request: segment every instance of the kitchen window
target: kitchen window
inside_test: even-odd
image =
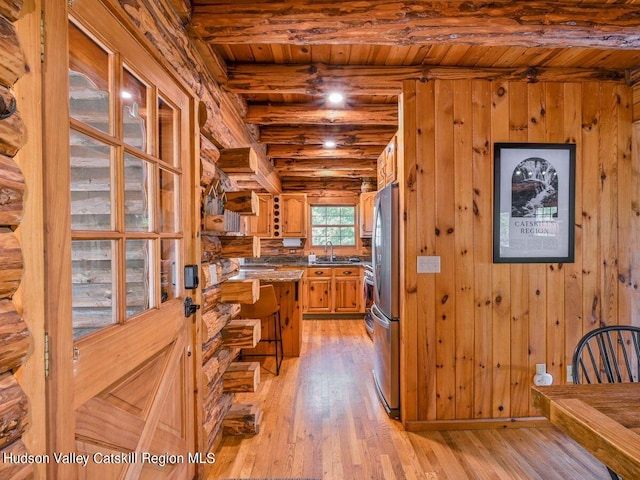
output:
[[[311,206],[311,218],[312,246],[325,246],[329,241],[335,246],[356,246],[355,221],[355,206],[327,205],[321,206]]]

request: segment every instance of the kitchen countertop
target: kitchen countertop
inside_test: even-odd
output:
[[[308,262],[308,256],[269,256],[257,258],[245,259],[245,263],[241,267],[241,269],[279,268],[284,267],[288,268],[329,267],[340,267],[351,266],[355,267],[371,265],[371,260],[370,256],[355,256],[360,261],[349,261],[349,256],[338,255],[335,261],[331,262],[327,262],[328,256],[319,255],[316,262],[312,263]]]
[[[359,262],[337,261],[332,262],[322,262],[306,263],[302,264],[298,263],[293,264],[283,263],[276,264],[272,263],[256,263],[246,264],[241,267],[241,271],[246,270],[275,269],[281,267],[288,267],[286,268],[294,267],[298,268],[317,267],[331,267],[362,266],[371,265],[371,262]]]
[[[282,282],[295,282],[301,280],[304,274],[304,269],[288,270],[271,270],[267,269],[251,270],[253,269],[245,270],[241,269],[239,274],[229,279],[231,281],[237,281],[255,279],[265,282],[277,283]]]
[[[311,267],[338,267],[353,266],[357,267],[360,266],[364,266],[368,264],[367,262],[351,262],[335,261],[333,262],[320,262],[310,263],[306,266]]]

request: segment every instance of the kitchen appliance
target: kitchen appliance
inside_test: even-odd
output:
[[[400,308],[399,283],[400,279],[399,236],[399,190],[397,184],[389,184],[377,193],[374,205],[374,218],[372,244],[372,264],[374,275],[374,301],[370,311],[374,321],[373,341],[374,345],[374,365],[373,374],[379,396],[389,416],[395,417],[399,416],[400,401],[399,374],[399,336]]]
[[[374,291],[374,277],[372,265],[364,264],[363,285],[363,299],[365,307],[365,313],[364,320],[365,328],[370,338],[373,339],[374,320],[371,311],[371,306],[373,305]]]

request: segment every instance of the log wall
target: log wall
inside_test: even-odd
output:
[[[402,281],[405,297],[402,338],[402,410],[403,420],[408,429],[430,428],[437,425],[492,419],[503,420],[506,427],[511,419],[539,416],[531,404],[529,391],[537,364],[545,362],[556,383],[564,383],[574,347],[584,333],[603,324],[640,324],[640,159],[632,126],[632,91],[626,84],[610,82],[554,83],[462,81],[406,82],[404,86],[401,127],[403,138],[399,173],[402,186],[404,277]],[[496,264],[492,263],[493,193],[493,146],[495,142],[548,142],[577,144],[575,262],[570,264]],[[416,274],[416,255],[440,255],[441,274]]]
[[[26,129],[21,117],[17,100],[12,87],[27,70],[25,59],[13,22],[18,18],[22,4],[11,0],[0,0],[0,295],[0,456],[11,453],[16,454],[27,452],[23,439],[29,424],[29,406],[27,397],[15,374],[25,362],[31,341],[27,325],[22,316],[21,297],[15,295],[21,283],[24,271],[23,255],[19,238],[14,231],[20,227],[24,209],[25,179],[20,168],[13,158],[26,143]],[[0,462],[0,478],[31,478],[35,474],[33,465],[16,465],[9,462]]]
[[[236,303],[222,303],[222,286],[227,279],[237,274],[239,270],[238,260],[222,258],[222,253],[220,249],[207,248],[207,246],[218,244],[216,237],[204,234],[203,239],[203,247],[201,279],[203,304],[201,319],[202,345],[202,384],[201,393],[203,408],[203,437],[206,451],[212,450],[222,435],[222,423],[232,405],[234,394],[223,392],[223,374],[231,363],[239,355],[239,348],[226,346],[223,339],[222,330],[240,313],[240,305]]]

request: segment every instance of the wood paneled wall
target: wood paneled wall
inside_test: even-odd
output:
[[[531,405],[529,392],[537,364],[545,362],[556,383],[564,383],[575,344],[584,333],[602,324],[640,323],[640,158],[632,149],[632,88],[620,83],[542,83],[470,81],[437,81],[424,83],[405,81],[401,107],[400,180],[402,187],[404,273],[402,281],[405,292],[402,335],[402,417],[407,428],[418,429],[453,421],[523,418],[539,416]],[[495,142],[556,142],[577,144],[575,264],[492,264],[492,236],[493,146]],[[441,274],[416,274],[417,255],[440,255]]]

